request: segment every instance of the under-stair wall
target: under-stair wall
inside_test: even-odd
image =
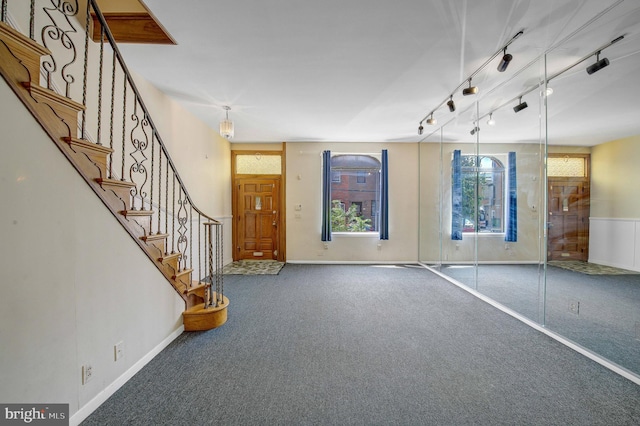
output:
[[[0,339],[3,348],[0,352],[0,400],[6,403],[69,403],[71,416],[84,408],[88,415],[111,390],[181,332],[183,301],[95,195],[13,94],[4,81],[0,79],[0,118],[3,131],[0,137],[0,185],[4,208],[0,210],[0,231],[4,247],[0,262],[5,273],[0,289]],[[94,367],[92,380],[82,385],[82,368],[85,364]],[[124,342],[124,358],[114,362],[114,344]]]

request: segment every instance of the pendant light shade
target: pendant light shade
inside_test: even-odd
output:
[[[228,106],[224,106],[226,113],[226,118],[220,122],[219,129],[220,135],[226,139],[232,139],[234,136],[234,126],[233,122],[229,120],[228,114],[231,108]]]

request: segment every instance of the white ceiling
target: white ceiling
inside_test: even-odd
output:
[[[536,87],[544,74],[544,52],[556,46],[547,59],[550,75],[570,65],[621,35],[626,37],[602,52],[612,65],[589,77],[584,69],[596,60],[591,57],[549,83],[553,88],[548,115],[550,143],[591,145],[612,139],[640,134],[640,82],[640,0],[239,0],[227,1],[195,0],[180,2],[173,0],[145,0],[147,5],[179,45],[120,45],[128,66],[176,99],[216,130],[224,114],[223,105],[231,106],[230,117],[235,124],[235,142],[330,141],[391,142],[439,140],[438,126],[448,122],[442,132],[444,139],[476,141],[468,132],[474,127],[473,120],[500,106],[493,114],[498,124],[489,128],[481,117],[482,142],[512,142],[537,140],[544,135],[539,126],[540,117],[545,117],[538,89],[523,97],[530,107],[516,115],[512,109],[518,95]],[[505,73],[496,72],[500,55],[472,80],[480,90],[478,95],[463,97],[459,90],[453,94],[458,110],[451,114],[445,105],[434,113],[439,125],[426,127],[422,137],[417,132],[419,122],[519,31],[525,31],[507,50],[515,57]]]

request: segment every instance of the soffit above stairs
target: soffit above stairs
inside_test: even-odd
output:
[[[141,0],[97,0],[98,6],[103,14],[116,41],[120,43],[163,44],[178,44],[153,14]],[[100,39],[101,26],[97,20],[96,16],[92,13],[93,23],[93,28],[92,39],[97,43]]]

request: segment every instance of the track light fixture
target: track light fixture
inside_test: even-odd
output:
[[[418,128],[418,134],[421,135],[423,134],[424,127],[422,126],[422,122],[421,122]]]
[[[490,126],[494,126],[496,123],[494,119],[492,117],[492,113],[489,114],[489,120],[488,118],[487,124]]]
[[[462,94],[465,96],[470,95],[474,95],[478,93],[478,88],[475,86],[472,87],[471,84],[471,79],[470,77],[468,81],[470,86],[464,89],[463,88]]]
[[[427,119],[426,123],[429,125],[433,125],[437,124],[437,120],[434,118],[433,117],[433,113],[431,113],[429,118]]]
[[[504,54],[497,68],[498,72],[504,72],[507,68],[513,57],[511,54],[507,54],[506,52],[507,48],[505,47],[503,54],[504,52]]]
[[[449,101],[447,103],[448,108],[449,106],[449,111],[452,112],[454,112],[456,109],[455,104],[452,98],[454,96],[452,95],[451,94]]]
[[[502,60],[499,66],[499,71],[504,71],[508,65],[512,58],[512,55],[506,53],[507,48],[519,37],[524,34],[524,29],[518,32],[506,43],[498,50],[451,92],[451,93],[455,93],[468,83],[468,86],[461,91],[464,96],[478,94],[478,88],[471,85],[472,79],[492,62],[497,57],[502,53]],[[450,112],[455,112],[456,108],[453,98],[453,94],[451,94],[447,101],[447,97],[422,119],[421,124],[426,121],[429,124],[436,124],[436,122],[433,118],[433,113],[445,104],[448,106]],[[434,122],[430,122],[432,118]]]
[[[528,107],[527,103],[526,102],[522,102],[522,96],[520,96],[519,100],[519,104],[514,107],[513,109],[515,113],[517,113],[522,110]]]
[[[480,128],[476,126],[475,128],[470,131],[470,134],[473,135],[481,130],[480,129]]]
[[[595,63],[591,65],[586,68],[587,73],[590,75],[604,68],[610,64],[609,60],[606,58],[600,59],[599,57],[601,52],[597,50],[596,55],[596,63]]]

